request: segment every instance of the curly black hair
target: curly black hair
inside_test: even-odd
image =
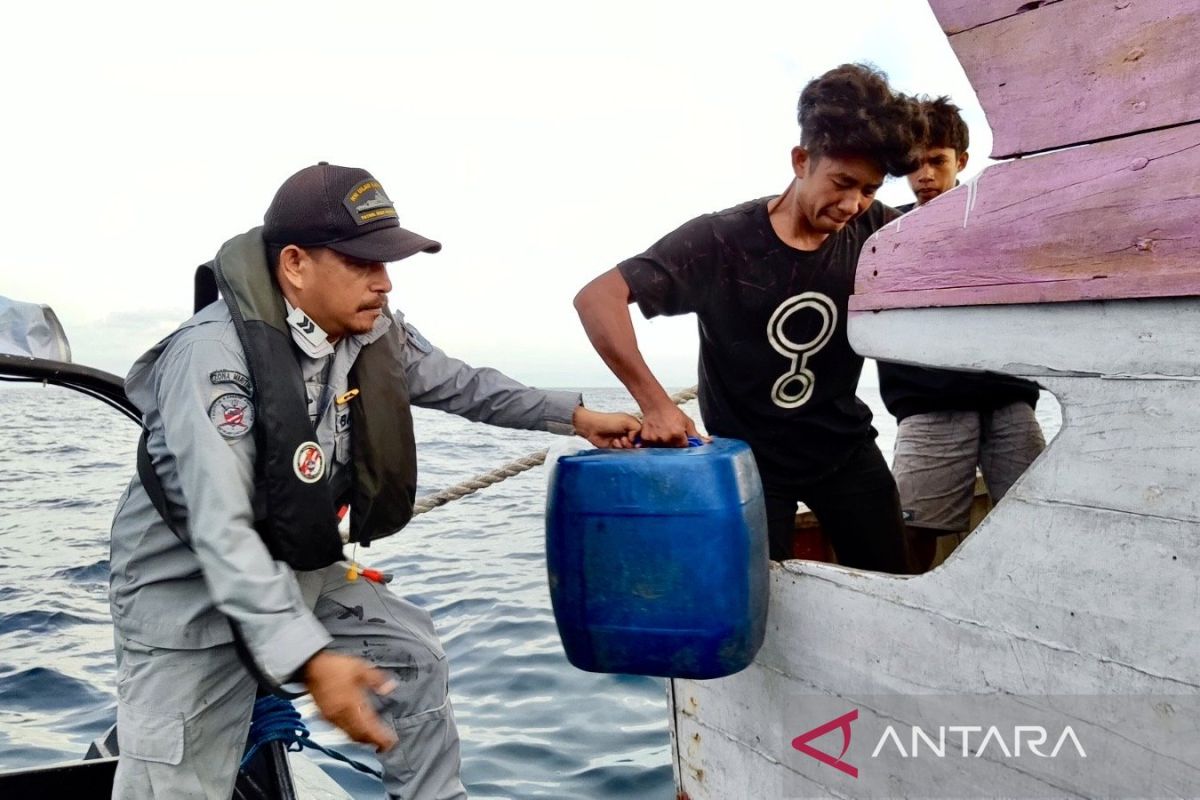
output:
[[[871,66],[862,64],[843,64],[810,81],[801,93],[797,110],[801,133],[801,146],[807,150],[815,163],[823,156],[862,156],[876,161],[885,173],[898,177],[914,171],[918,165],[918,151],[926,136],[926,123],[916,100],[891,90],[885,73]]]
[[[960,155],[969,148],[969,130],[961,115],[961,109],[950,101],[949,96],[940,96],[932,99],[925,97],[920,98],[919,105],[928,126],[926,145],[932,148],[952,148]]]

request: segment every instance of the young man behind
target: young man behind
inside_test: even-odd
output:
[[[635,300],[646,317],[695,313],[700,334],[699,397],[702,416],[710,434],[746,440],[754,452],[766,495],[771,559],[789,558],[797,503],[805,502],[822,522],[842,565],[901,573],[908,566],[896,485],[876,444],[869,409],[854,395],[864,360],[848,346],[845,323],[859,252],[866,239],[898,213],[873,199],[886,175],[905,175],[913,169],[922,120],[914,102],[892,91],[883,73],[853,63],[833,69],[805,86],[797,106],[802,142],[791,150],[792,178],[783,193],[696,218],[587,284],[574,300],[584,328],[599,354],[636,399],[644,414],[641,438],[648,444],[683,446],[696,427],[673,403],[640,354],[628,307]]]
[[[993,503],[999,501],[1044,447],[1044,440],[1034,412],[1040,388],[1034,382],[992,373],[972,373],[878,362],[880,392],[888,410],[899,420],[893,468],[906,518],[915,568],[923,571],[931,566],[938,536],[967,532],[977,465],[982,471]],[[957,185],[957,176],[968,162],[969,132],[959,110],[946,96],[920,103],[929,131],[918,169],[906,176],[917,202],[898,209],[904,212],[926,203]]]

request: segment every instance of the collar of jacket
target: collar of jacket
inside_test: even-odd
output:
[[[256,526],[273,556],[298,570],[318,569],[342,559],[336,512],[339,501],[348,500],[351,506],[351,540],[365,544],[401,529],[412,516],[416,482],[416,456],[408,391],[401,360],[403,326],[395,325],[361,350],[349,374],[350,386],[360,391],[351,402],[352,481],[348,492],[335,492],[328,478],[329,469],[307,412],[303,379],[286,320],[284,300],[268,266],[260,227],[226,241],[213,261],[199,268],[196,286],[214,283],[228,306],[247,360],[256,412]]]

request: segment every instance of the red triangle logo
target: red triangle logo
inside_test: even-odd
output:
[[[851,741],[851,723],[858,719],[858,710],[856,709],[808,731],[793,739],[792,744],[793,748],[823,763],[833,767],[855,778],[859,777],[857,768],[842,760],[848,749]],[[840,754],[836,757],[810,746],[808,742],[821,737],[836,729],[841,729],[843,737],[843,745]]]

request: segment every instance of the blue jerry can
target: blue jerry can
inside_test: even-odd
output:
[[[547,559],[551,600],[561,638],[569,661],[581,670],[704,679],[730,675],[748,666],[763,642],[768,604],[768,557],[766,516],[760,479],[749,446],[735,439],[714,439],[711,443],[689,448],[646,448],[630,450],[592,450],[559,458],[548,488],[547,519]]]

